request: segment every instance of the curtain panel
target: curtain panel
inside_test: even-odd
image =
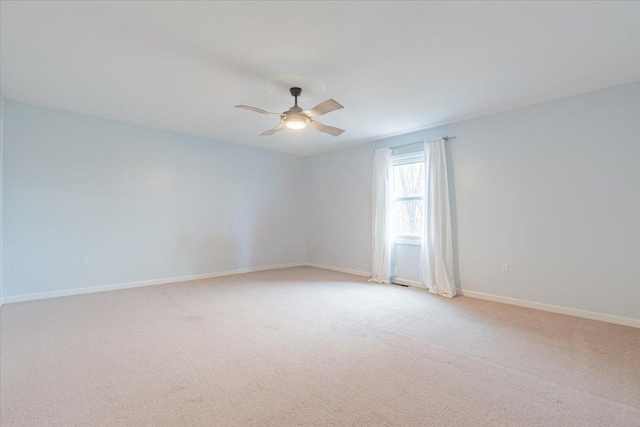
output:
[[[372,209],[373,236],[372,241],[372,275],[369,281],[381,283],[390,283],[391,269],[391,248],[392,244],[391,231],[391,167],[391,150],[387,148],[375,150],[373,168]]]
[[[445,145],[445,140],[441,138],[431,141],[425,141],[424,145],[425,161],[425,213],[423,223],[423,234],[421,252],[421,272],[423,284],[433,293],[447,297],[452,297],[456,295],[456,291],[453,271],[453,256],[450,207]]]

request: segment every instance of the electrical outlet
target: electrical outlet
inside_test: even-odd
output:
[[[502,264],[501,267],[501,273],[506,275],[509,274],[509,264]]]
[[[89,266],[89,258],[87,257],[82,257],[81,260],[81,267],[85,267]]]

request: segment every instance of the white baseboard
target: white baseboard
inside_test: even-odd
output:
[[[226,276],[247,273],[306,265],[313,267],[366,277],[370,276],[369,272],[345,268],[315,264],[307,264],[289,263],[273,265],[245,268],[186,276],[142,281],[73,289],[3,297],[0,301],[0,305],[51,298],[132,288],[158,285]],[[611,323],[640,328],[640,319],[629,318],[577,309],[512,298],[461,289],[456,290],[458,295],[529,308]],[[410,286],[423,287],[422,283],[410,280],[395,278],[394,282]]]
[[[640,328],[640,319],[629,318],[577,309],[535,302],[513,298],[460,289],[456,289],[456,294],[468,297],[480,299],[523,307],[562,314],[594,320]],[[345,268],[328,266],[316,264],[307,264],[313,267],[337,271],[362,276],[369,276],[370,273]],[[424,285],[420,282],[404,279],[394,278],[392,282],[400,284],[424,288]]]
[[[535,302],[513,298],[460,289],[455,290],[458,295],[513,305],[540,310],[600,321],[634,327],[640,328],[640,319],[635,319],[577,309]]]
[[[370,277],[372,273],[363,271],[332,266],[323,265],[319,264],[305,264],[308,266],[323,269],[336,271],[354,275]]]
[[[29,301],[75,295],[133,288],[166,284],[186,281],[206,279],[224,276],[255,272],[276,269],[300,266],[304,264],[293,263],[288,264],[282,264],[245,268],[216,272],[193,275],[169,278],[124,283],[72,289],[38,293],[26,294],[21,295],[4,297],[2,303],[5,304]]]

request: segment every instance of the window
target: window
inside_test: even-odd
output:
[[[423,152],[392,156],[393,168],[392,185],[393,191],[392,204],[393,234],[395,238],[395,243],[421,245],[424,208],[425,165]]]

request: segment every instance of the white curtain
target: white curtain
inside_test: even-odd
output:
[[[390,283],[391,269],[391,221],[390,217],[391,201],[391,150],[387,148],[375,150],[373,173],[373,186],[372,190],[373,208],[372,273],[371,282]]]
[[[447,297],[453,297],[456,293],[453,270],[453,255],[451,229],[451,221],[445,146],[445,140],[441,138],[433,141],[425,141],[424,145],[425,159],[425,205],[424,224],[421,254],[422,280],[424,285],[433,293]]]

